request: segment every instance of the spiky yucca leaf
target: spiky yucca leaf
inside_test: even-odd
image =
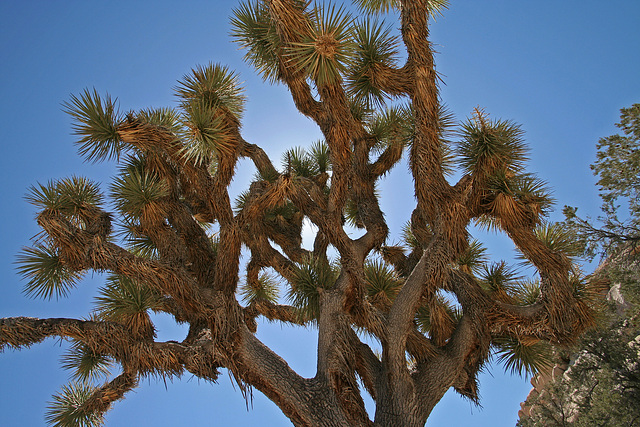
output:
[[[489,258],[487,252],[487,250],[480,241],[473,239],[469,244],[469,246],[465,252],[458,258],[457,264],[464,270],[468,272],[478,274]]]
[[[301,319],[314,321],[319,317],[320,303],[320,289],[327,289],[333,286],[338,276],[339,271],[337,267],[327,264],[321,260],[311,257],[302,262],[297,264],[294,273],[294,277],[291,282],[291,287],[287,295],[293,306],[295,306],[299,311]]]
[[[317,166],[313,159],[306,151],[306,150],[300,147],[295,147],[284,152],[282,158],[282,163],[285,174],[304,177],[311,177],[319,173]]]
[[[235,145],[229,137],[228,131],[225,127],[223,117],[217,113],[215,109],[208,108],[202,101],[196,101],[184,106],[185,113],[182,118],[183,131],[182,138],[185,142],[182,152],[185,157],[192,160],[198,164],[208,164],[214,161],[216,154],[229,154],[233,152]]]
[[[349,104],[349,109],[351,114],[356,121],[365,122],[372,116],[375,111],[370,104],[366,102],[362,99],[358,99],[354,97],[349,97],[347,100]]]
[[[45,417],[47,423],[52,426],[57,427],[95,427],[103,425],[104,421],[103,414],[90,411],[83,408],[84,404],[92,395],[96,389],[87,383],[78,382],[74,382],[67,385],[63,386],[61,391],[53,396],[53,401],[48,405]]]
[[[50,247],[42,244],[38,244],[33,247],[27,247],[22,250],[22,253],[17,256],[18,272],[28,281],[24,288],[24,292],[31,297],[39,297],[47,299],[63,297],[67,295],[77,284],[82,277],[82,273],[70,270],[60,259],[56,249]]]
[[[417,250],[422,249],[422,245],[418,239],[414,234],[412,230],[412,226],[411,221],[407,221],[402,227],[401,238],[405,245],[406,245],[412,250]],[[432,232],[429,230],[425,230],[430,234]]]
[[[354,4],[363,12],[369,14],[387,13],[393,9],[400,8],[400,0],[354,0]]]
[[[237,75],[226,67],[219,64],[210,63],[205,66],[197,66],[191,73],[184,76],[175,89],[176,95],[180,98],[182,107],[186,110],[194,104],[201,110],[216,110],[221,108],[240,118],[244,108],[245,97],[243,94],[243,89],[239,82]]]
[[[271,183],[275,183],[277,179],[278,179],[280,175],[278,171],[274,169],[269,168],[256,171],[254,177],[254,181],[265,181]]]
[[[440,334],[452,331],[455,324],[460,320],[462,315],[461,311],[441,295],[438,294],[433,304],[434,310],[430,309],[428,305],[424,305],[420,306],[415,315],[415,322],[421,332],[432,337],[436,328],[441,329],[444,327],[447,331],[440,331]],[[441,341],[440,345],[444,344]]]
[[[534,338],[523,338],[519,339],[511,337],[503,337],[494,340],[494,353],[497,357],[497,362],[503,364],[507,372],[521,376],[524,374],[533,375],[549,368],[553,365],[551,347],[548,343]]]
[[[241,293],[243,302],[249,304],[260,301],[267,301],[275,303],[277,301],[279,294],[279,288],[277,279],[266,273],[260,273],[257,284],[246,283],[242,285],[240,293]]]
[[[58,213],[69,210],[70,206],[69,201],[60,194],[57,183],[56,181],[50,181],[44,185],[39,183],[30,187],[25,198],[31,204],[41,209],[46,209]]]
[[[495,223],[489,225],[504,229],[507,226],[515,224],[526,225],[534,225],[539,223],[548,213],[554,201],[545,182],[531,174],[521,173],[517,174],[505,169],[493,170],[491,175],[487,177],[487,188],[490,192],[485,206],[489,209],[490,217],[495,218]]]
[[[488,266],[484,265],[480,275],[482,287],[495,298],[504,302],[510,302],[511,300],[516,281],[520,279],[520,277],[515,270],[508,266],[505,261],[501,261]]]
[[[575,231],[568,228],[561,223],[544,223],[535,228],[534,232],[536,237],[547,247],[554,252],[561,253],[569,257],[575,257],[581,254],[581,247],[576,236]]]
[[[110,194],[117,209],[126,216],[137,218],[144,214],[146,207],[152,203],[160,200],[164,197],[168,196],[169,192],[166,182],[155,175],[144,170],[140,167],[136,167],[124,171],[116,177],[110,187]]]
[[[264,220],[268,222],[285,223],[290,221],[299,210],[292,202],[288,201],[284,203],[267,210],[264,215]]]
[[[121,323],[136,333],[153,334],[153,327],[148,312],[161,309],[163,306],[162,297],[146,286],[127,277],[113,275],[108,278],[106,286],[99,289],[99,296],[95,297],[96,305],[96,314],[102,319]]]
[[[132,218],[124,218],[121,227],[121,231],[117,234],[125,243],[128,250],[138,256],[149,259],[157,259],[158,255],[157,248],[152,239],[140,231],[140,225],[135,222]]]
[[[128,243],[128,250],[137,256],[144,258],[151,259],[158,259],[158,253],[157,248],[155,244],[149,236],[143,235],[139,235],[131,238]]]
[[[356,24],[354,32],[354,55],[350,62],[347,75],[347,80],[349,88],[349,94],[355,99],[364,101],[364,105],[382,105],[388,97],[380,88],[380,82],[375,81],[374,76],[376,72],[376,68],[393,66],[397,57],[397,51],[398,39],[391,33],[391,29],[376,21],[366,19]]]
[[[473,118],[462,123],[460,133],[461,140],[457,150],[459,156],[458,161],[466,173],[480,173],[486,176],[500,170],[516,173],[521,171],[527,159],[527,148],[523,140],[523,132],[518,125],[512,122],[503,120],[490,120],[482,110],[476,110]]]
[[[231,21],[232,29],[232,35],[237,43],[247,51],[244,57],[245,61],[253,65],[258,72],[262,75],[263,79],[273,83],[279,79],[278,63],[282,48],[282,43],[277,33],[274,23],[270,18],[268,9],[264,2],[258,1],[243,2],[235,11]]]
[[[246,205],[249,200],[250,196],[250,191],[248,190],[244,190],[246,191],[243,191],[236,197],[235,202],[235,211],[238,212],[245,208]]]
[[[390,144],[398,144],[407,145],[411,142],[414,133],[413,118],[410,108],[406,106],[393,106],[383,110],[372,117],[368,124],[369,133],[374,137],[377,142],[372,149],[374,153],[380,153]]]
[[[443,104],[438,104],[438,121],[441,163],[442,170],[445,175],[449,176],[454,174],[456,170],[456,151],[453,147],[451,139],[454,134],[454,128],[456,124],[455,114],[449,110],[447,106]]]
[[[390,305],[396,297],[402,286],[402,281],[392,268],[379,260],[375,260],[366,262],[364,267],[367,289],[367,295],[370,301],[375,304],[377,303],[385,307]]]
[[[103,197],[98,184],[84,177],[74,176],[55,181],[49,181],[46,185],[40,184],[30,187],[29,191],[25,197],[28,202],[41,209],[45,209],[53,212],[73,217],[86,205],[98,206],[103,202]]]
[[[547,214],[552,206],[555,202],[550,189],[545,181],[535,176],[534,174],[523,173],[515,175],[512,180],[514,182],[512,187],[516,198],[533,212],[543,216]]]
[[[401,143],[405,146],[410,146],[415,138],[415,118],[413,109],[408,105],[390,107],[379,113],[372,116],[368,123],[368,129],[371,134],[377,141],[372,150],[374,153],[383,151],[390,144],[397,143]],[[440,159],[442,170],[445,175],[452,175],[455,171],[456,160],[454,151],[451,146],[451,138],[455,124],[455,118],[453,114],[445,105],[438,104],[438,123]]]
[[[117,109],[116,102],[107,94],[103,100],[94,88],[92,91],[85,89],[79,96],[71,95],[70,101],[63,103],[63,110],[72,117],[74,134],[81,138],[75,143],[79,145],[79,152],[86,160],[95,162],[114,159],[118,159],[125,146],[121,141],[118,134],[118,125],[122,119]]]
[[[139,112],[137,116],[141,121],[165,128],[177,135],[181,132],[180,115],[176,110],[169,108],[148,108]]]
[[[59,191],[63,198],[67,199],[74,209],[79,209],[82,205],[87,204],[97,206],[102,203],[103,197],[100,191],[98,184],[84,177],[73,176],[70,178],[65,178],[57,182]]]
[[[313,143],[312,144],[310,149],[308,155],[313,161],[315,168],[318,173],[322,173],[327,172],[331,170],[330,156],[329,152],[329,148],[326,142],[318,140]]]
[[[109,375],[109,369],[112,364],[112,360],[108,357],[104,355],[96,353],[89,347],[82,342],[74,341],[68,351],[62,357],[62,368],[73,371],[72,378],[83,382],[92,381],[101,377]]]
[[[512,293],[513,298],[515,303],[519,305],[528,305],[536,303],[541,293],[540,284],[539,280],[527,280],[523,281],[518,281],[513,288]]]
[[[596,280],[591,277],[585,275],[576,268],[571,271],[569,278],[569,282],[573,290],[573,295],[580,304],[580,309],[584,310],[583,314],[585,319],[590,319],[594,315],[593,311],[601,309],[603,304],[606,304],[605,296],[609,289],[607,280]]]
[[[355,5],[363,12],[369,14],[387,13],[394,9],[400,9],[401,3],[399,0],[354,0]],[[449,4],[449,0],[428,0],[427,3],[428,10],[431,15],[440,14],[443,10],[447,8]]]
[[[322,5],[315,8],[311,17],[314,26],[310,29],[310,34],[300,42],[294,44],[287,50],[288,62],[297,69],[305,72],[318,86],[335,83],[341,80],[341,75],[347,68],[353,50],[352,27],[353,18],[348,14],[344,8],[333,5],[326,6]]]
[[[487,231],[496,232],[501,230],[501,226],[499,220],[489,215],[481,215],[481,216],[474,218],[474,223],[481,229]]]

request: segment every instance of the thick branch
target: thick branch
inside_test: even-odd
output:
[[[187,312],[195,316],[206,316],[207,310],[203,303],[196,283],[184,270],[166,265],[160,262],[137,257],[126,250],[112,243],[106,241],[99,236],[95,236],[70,224],[67,220],[54,214],[43,212],[38,218],[38,222],[42,227],[56,242],[60,250],[60,254],[69,267],[77,271],[88,269],[93,269],[99,271],[111,271],[140,281],[147,284],[161,293],[172,296]]]
[[[437,77],[431,44],[428,40],[428,6],[426,0],[403,0],[402,4],[401,15],[402,24],[401,29],[403,40],[407,48],[408,57],[407,66],[414,84],[414,88],[411,97],[415,120],[415,137],[410,150],[410,162],[415,184],[415,192],[418,203],[418,209],[428,222],[432,223],[441,207],[441,203],[446,197],[449,187],[443,173],[440,143],[439,108]]]
[[[95,413],[100,414],[109,410],[112,403],[123,398],[127,392],[137,387],[138,382],[135,374],[128,372],[124,372],[112,380],[101,387],[95,390],[90,397],[86,400],[82,406],[83,410],[89,413]]]

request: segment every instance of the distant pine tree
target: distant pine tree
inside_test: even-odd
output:
[[[518,426],[635,426],[640,425],[640,327],[640,258],[637,245],[640,240],[640,207],[638,200],[640,185],[640,103],[621,110],[621,121],[616,125],[623,130],[623,135],[613,135],[599,140],[597,160],[592,169],[599,178],[598,183],[603,201],[601,223],[598,228],[591,219],[578,218],[575,208],[565,208],[567,228],[576,233],[584,255],[589,258],[601,255],[603,260],[597,272],[598,278],[606,280],[611,285],[608,297],[610,304],[604,311],[599,327],[591,331],[575,346],[563,352],[571,360],[565,373],[538,390],[525,402],[526,414],[522,414]],[[626,210],[618,204],[626,201]]]

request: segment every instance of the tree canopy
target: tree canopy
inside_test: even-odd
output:
[[[564,211],[569,225],[574,227],[579,233],[587,255],[593,258],[597,253],[608,257],[621,248],[635,247],[640,238],[640,208],[639,204],[640,178],[640,104],[635,104],[630,107],[621,109],[620,120],[616,125],[623,133],[601,138],[597,145],[597,161],[591,165],[591,169],[598,179],[597,183],[602,201],[601,211],[603,215],[597,219],[601,225],[588,218],[584,219],[576,215],[577,208],[566,206]]]
[[[74,345],[66,360],[78,379],[55,397],[48,421],[58,425],[97,424],[106,410],[147,376],[174,377],[188,372],[207,380],[216,380],[220,368],[229,369],[243,392],[255,387],[275,402],[295,425],[423,425],[434,405],[450,387],[476,401],[476,376],[493,350],[516,372],[537,369],[545,342],[570,343],[591,321],[592,314],[585,282],[570,260],[572,253],[565,230],[544,220],[552,202],[545,183],[526,170],[527,151],[520,127],[509,120],[494,119],[481,109],[456,126],[439,99],[428,20],[443,9],[447,2],[357,2],[365,12],[376,13],[399,8],[401,29],[399,38],[373,17],[354,19],[345,9],[296,1],[273,1],[241,3],[233,17],[234,37],[246,50],[246,58],[267,81],[286,84],[299,111],[319,125],[325,140],[287,152],[278,168],[259,146],[242,138],[241,126],[244,96],[236,75],[220,64],[199,65],[177,83],[178,107],[120,113],[112,98],[87,89],[64,104],[73,121],[80,154],[89,161],[117,161],[120,168],[105,197],[96,183],[78,176],[32,186],[27,199],[39,209],[37,221],[43,231],[19,257],[27,293],[47,298],[66,296],[88,270],[110,273],[88,320],[16,318],[0,319],[0,345],[21,349],[51,336],[71,339]],[[318,328],[317,374],[304,379],[255,337],[258,318]],[[416,205],[400,246],[388,244],[388,226],[379,205],[376,185],[406,154],[412,169]],[[537,272],[537,280],[522,281],[506,263],[487,263],[480,244],[472,239],[467,228],[474,223],[506,233]],[[190,327],[184,342],[156,342],[150,312],[164,312]],[[257,174],[249,188],[233,203],[228,189],[240,158],[251,159]],[[304,220],[318,227],[312,250],[301,247]],[[361,389],[373,397],[377,407],[372,422],[364,407]],[[108,371],[117,375],[96,386]],[[379,344],[378,354],[364,337]],[[246,265],[242,262],[242,247],[247,250]],[[360,230],[355,239],[346,231]]]

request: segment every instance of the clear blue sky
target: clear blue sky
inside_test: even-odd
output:
[[[35,1],[0,1],[0,201],[0,317],[24,315],[38,317],[81,317],[87,314],[100,277],[86,281],[69,298],[55,302],[27,299],[21,292],[24,284],[15,273],[15,255],[37,231],[33,209],[22,199],[29,185],[78,173],[108,184],[114,164],[88,165],[76,155],[68,117],[61,110],[61,103],[89,86],[118,98],[123,111],[172,105],[174,82],[196,65],[219,61],[239,71],[249,99],[242,132],[248,141],[261,145],[276,161],[289,146],[308,144],[320,136],[312,122],[297,115],[285,87],[266,85],[242,60],[243,53],[230,40],[228,18],[236,1]],[[597,139],[616,132],[619,109],[640,101],[640,2],[633,0],[564,0],[560,1],[452,0],[451,8],[432,27],[432,39],[439,53],[436,65],[446,84],[441,87],[443,100],[461,120],[478,104],[492,115],[521,123],[531,147],[531,169],[553,186],[559,209],[566,204],[580,207],[579,213],[596,215],[599,204],[589,165],[594,160]],[[248,412],[240,394],[222,374],[218,385],[209,385],[189,376],[170,382],[145,381],[107,414],[108,426],[286,426],[290,424],[274,405],[256,391],[252,408]],[[0,353],[0,426],[41,426],[47,400],[68,380],[68,373],[60,369],[58,360],[66,345],[50,339],[25,351]],[[431,427],[458,426],[514,426],[519,405],[530,389],[526,379],[504,375],[498,365],[481,376],[482,407],[478,409],[450,392],[436,408],[427,425]],[[292,331],[273,324],[260,327],[260,335],[303,375],[313,375],[315,344],[313,330]],[[397,167],[381,189],[384,207],[395,237],[414,205],[413,188],[404,166]],[[183,339],[183,331],[172,326],[168,318],[159,318],[159,339]],[[511,256],[513,248],[498,236],[491,236],[491,251],[497,256]],[[235,192],[245,186],[253,171],[243,163],[233,186]],[[552,218],[562,219],[558,210]]]

